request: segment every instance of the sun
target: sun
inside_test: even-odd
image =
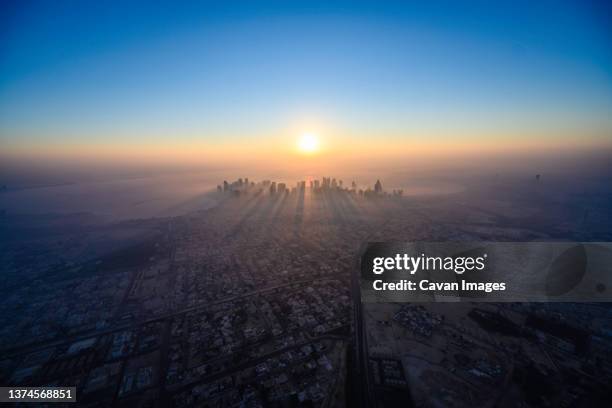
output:
[[[306,132],[301,135],[298,142],[298,147],[301,152],[309,154],[313,153],[317,151],[319,147],[319,142],[318,137],[314,133]]]

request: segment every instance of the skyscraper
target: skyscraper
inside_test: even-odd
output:
[[[374,187],[374,192],[377,194],[382,194],[382,185],[380,181],[381,180],[377,180],[377,181]]]

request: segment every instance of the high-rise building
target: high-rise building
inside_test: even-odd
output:
[[[323,177],[322,182],[322,188],[324,189],[328,189],[330,186],[330,178],[327,177]]]
[[[382,194],[383,188],[382,190],[382,185],[380,181],[381,180],[377,180],[377,181],[374,187],[374,192],[377,194]]]

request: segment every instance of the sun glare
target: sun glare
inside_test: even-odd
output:
[[[303,133],[300,138],[298,142],[298,147],[301,152],[310,154],[316,152],[319,146],[319,142],[317,136],[312,133]]]

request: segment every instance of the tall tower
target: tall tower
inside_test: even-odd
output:
[[[377,181],[374,187],[374,192],[377,194],[381,194],[382,192],[382,185],[380,181],[381,180],[377,180]]]

